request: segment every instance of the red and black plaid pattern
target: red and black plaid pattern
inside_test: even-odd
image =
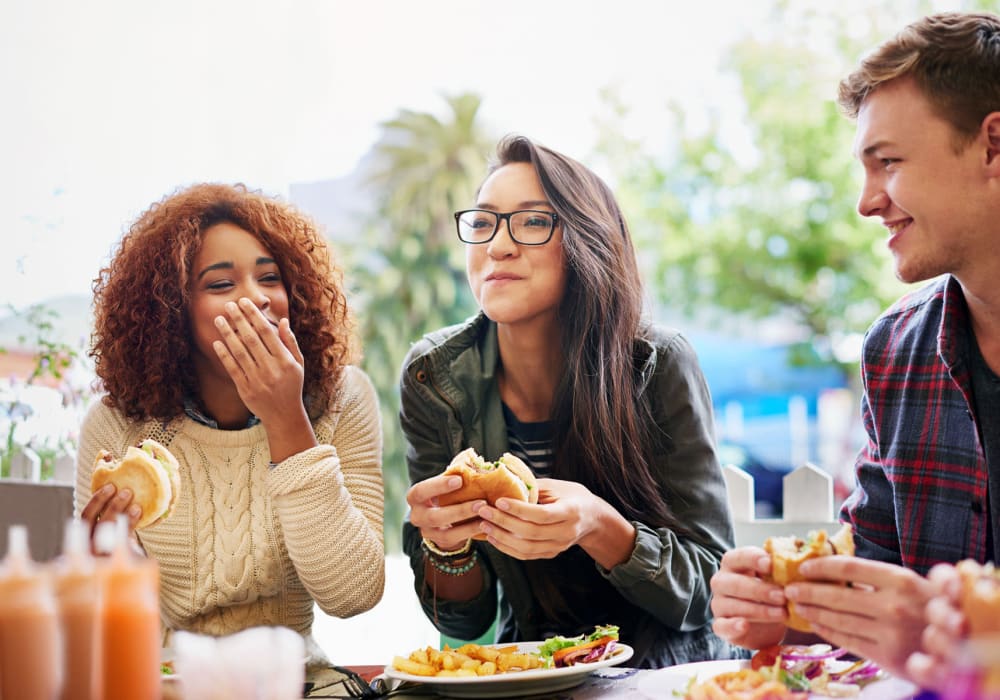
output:
[[[868,440],[855,461],[858,486],[845,503],[840,517],[853,524],[858,556],[899,564],[924,574],[934,563],[972,558],[981,562],[993,556],[987,552],[988,505],[987,466],[975,420],[970,379],[965,350],[969,319],[967,307],[959,282],[949,275],[900,300],[876,321],[865,336],[861,370],[864,389],[861,409]]]

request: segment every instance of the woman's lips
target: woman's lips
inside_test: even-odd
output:
[[[487,276],[485,280],[487,282],[502,283],[516,281],[522,279],[519,276],[508,273],[495,273]]]

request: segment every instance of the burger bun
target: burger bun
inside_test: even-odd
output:
[[[95,461],[95,466],[91,479],[92,494],[110,482],[117,490],[128,489],[133,493],[132,502],[141,508],[141,516],[134,528],[141,529],[165,520],[172,514],[180,492],[179,466],[175,457],[162,444],[150,439],[142,441],[139,447],[129,446],[121,460],[116,460],[110,452],[100,449]]]

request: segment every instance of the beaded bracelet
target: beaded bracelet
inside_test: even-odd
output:
[[[466,574],[474,568],[478,561],[478,552],[473,550],[467,559],[453,566],[450,562],[440,560],[432,556],[427,558],[434,569],[444,574],[451,576],[460,576]]]
[[[460,548],[452,550],[442,550],[432,541],[426,538],[422,538],[422,547],[425,552],[439,559],[453,559],[467,554],[471,551],[472,540],[468,539]]]

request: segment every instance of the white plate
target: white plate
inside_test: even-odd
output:
[[[675,691],[682,694],[686,689],[692,676],[696,676],[699,682],[722,673],[737,671],[744,668],[749,668],[750,661],[728,660],[690,663],[665,668],[646,674],[640,678],[637,685],[639,690],[644,696],[657,700],[673,697]],[[862,700],[909,700],[920,690],[911,683],[895,678],[889,677],[867,684],[855,698]],[[810,693],[810,698],[818,699],[829,697]]]
[[[506,698],[552,692],[574,687],[582,683],[590,673],[599,669],[623,663],[632,657],[633,649],[627,645],[618,643],[611,657],[602,661],[559,668],[539,669],[476,677],[437,677],[417,676],[401,672],[388,665],[384,670],[385,676],[394,680],[418,683],[431,688],[441,696],[463,698]],[[536,652],[542,642],[525,642],[517,645],[519,652]],[[498,644],[489,646],[506,647],[511,645]]]

